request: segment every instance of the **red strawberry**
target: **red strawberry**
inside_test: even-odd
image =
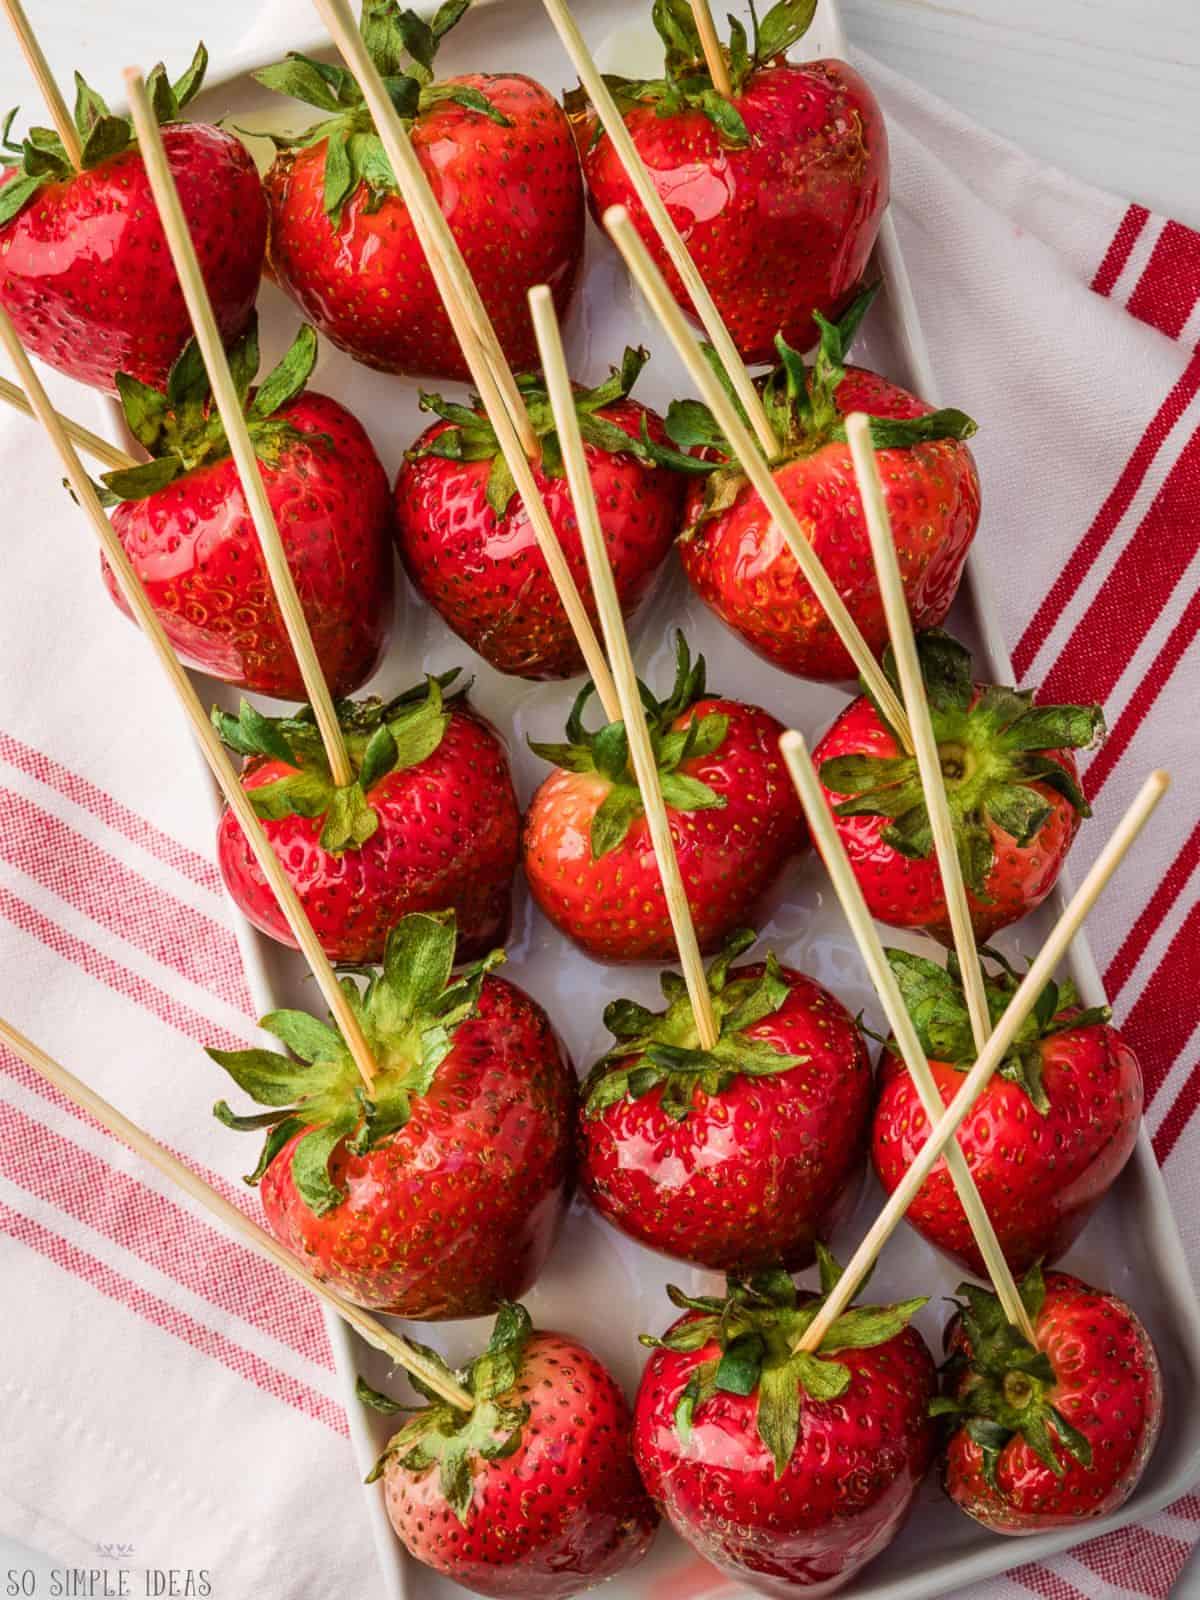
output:
[[[22,158],[0,178],[0,298],[25,346],[48,364],[82,382],[112,392],[120,371],[160,388],[191,334],[191,326],[130,120],[116,116],[77,74],[76,120],[83,147],[82,169],[76,171],[56,133],[33,127],[22,146],[8,142],[11,114],[4,128],[4,147]],[[218,128],[174,120],[200,89],[208,59],[202,44],[185,74],[172,86],[159,65],[147,80],[166,151],[222,336],[229,343],[245,330],[254,308],[266,243],[267,210],[255,163],[237,139]]]
[[[396,532],[401,557],[412,583],[454,631],[499,671],[534,678],[569,677],[582,670],[581,654],[490,424],[479,410],[443,402],[440,396],[422,396],[422,404],[444,419],[427,430],[409,453],[395,485]],[[667,465],[656,465],[642,441],[644,432],[656,445],[659,458],[668,458],[661,418],[627,397],[647,357],[644,351],[627,350],[620,370],[600,387],[578,393],[576,403],[589,471],[623,613],[630,616],[644,598],[677,533],[684,489],[682,476]],[[563,472],[549,400],[540,378],[520,380],[544,452],[533,472],[572,573],[595,621],[595,611],[573,504]]]
[[[772,358],[776,333],[808,347],[814,310],[833,316],[843,310],[866,266],[888,199],[888,144],[882,113],[869,87],[849,65],[833,59],[791,65],[783,57],[807,29],[813,7],[784,0],[755,23],[752,41],[734,18],[728,59],[733,89],[730,99],[718,94],[709,74],[688,0],[659,0],[653,17],[666,46],[665,78],[653,82],[610,80],[635,144],[744,359],[757,363]],[[593,213],[598,217],[614,202],[626,205],[681,306],[693,308],[607,136],[597,133],[594,116],[581,115],[576,126]]]
[[[689,1298],[671,1289],[671,1300],[688,1311],[665,1335],[645,1368],[635,1407],[634,1454],[648,1490],[675,1530],[707,1560],[764,1595],[822,1595],[838,1590],[897,1534],[934,1454],[935,1433],[927,1411],[935,1389],[935,1366],[922,1338],[908,1323],[923,1298],[887,1307],[855,1307],[836,1320],[816,1354],[794,1354],[792,1349],[814,1318],[822,1300],[798,1296],[790,1277],[778,1271],[747,1280],[730,1278],[727,1299]],[[837,1268],[823,1251],[821,1282],[826,1294],[836,1280]]]
[[[124,374],[117,374],[128,426],[155,459],[102,477],[117,507],[112,523],[174,646],[187,661],[220,679],[276,698],[304,699],[305,690],[220,419],[212,405],[207,377],[194,341],[172,368],[165,396]],[[259,362],[254,327],[230,354],[269,499],[325,676],[335,696],[350,694],[372,674],[381,657],[392,618],[393,585],[387,477],[363,428],[336,400],[303,390],[317,356],[316,336],[303,327],[288,353],[255,394],[249,390]],[[127,609],[106,563],[104,580],[121,609]]]
[[[508,1304],[500,1311],[488,1348],[460,1376],[477,1401],[469,1415],[455,1410],[416,1382],[431,1403],[409,1418],[390,1441],[371,1478],[382,1476],[388,1517],[409,1554],[474,1593],[520,1600],[563,1600],[639,1562],[651,1542],[659,1520],[638,1478],[631,1454],[631,1417],[625,1398],[613,1377],[589,1350],[567,1335],[534,1330],[523,1307]],[[406,1409],[359,1384],[360,1399],[388,1412]]]
[[[1038,906],[1054,887],[1082,817],[1090,815],[1071,750],[1092,746],[1105,730],[1099,706],[1036,706],[1032,692],[973,682],[970,652],[944,633],[932,629],[917,642],[976,938],[984,940]],[[870,700],[864,696],[848,705],[817,745],[813,758],[841,838],[873,916],[893,926],[924,929],[947,944],[953,939],[917,765]]]
[[[625,999],[609,1005],[604,1020],[619,1042],[595,1067],[583,1092],[580,1120],[581,1186],[604,1217],[645,1246],[714,1271],[810,1266],[816,1243],[851,1209],[858,1193],[872,1098],[871,1068],[867,1047],[851,1016],[831,994],[798,971],[780,966],[775,959],[730,970],[730,961],[755,941],[752,932],[732,936],[707,976],[721,1037],[710,1051],[700,1049],[691,1005],[681,978],[672,971],[662,974],[668,1009],[657,1015]]]
[[[520,816],[503,744],[492,728],[457,695],[444,705],[441,690],[455,672],[390,701],[343,702],[338,709],[356,780],[345,789],[335,790],[311,711],[291,719],[267,719],[243,702],[239,718],[216,713],[217,728],[230,746],[249,758],[243,778],[270,842],[288,874],[330,960],[362,964],[382,959],[389,929],[408,912],[450,910],[457,919],[460,960],[477,957],[505,940],[509,927],[513,876],[518,860]],[[252,923],[280,942],[295,946],[289,928],[233,813],[225,811],[218,834],[219,865],[230,895]]]
[[[703,656],[692,666],[686,644],[679,634],[677,676],[671,698],[661,703],[642,687],[676,854],[701,947],[710,950],[750,919],[751,908],[807,840],[802,813],[777,748],[782,726],[764,710],[731,700],[706,696]],[[629,766],[624,724],[616,722],[591,733],[584,728],[581,715],[592,690],[589,684],[578,697],[567,725],[568,744],[530,746],[558,768],[536,791],[525,817],[522,856],[531,893],[549,920],[591,955],[608,961],[668,959],[676,949],[666,902],[637,787]]]
[[[454,917],[411,914],[389,936],[382,970],[351,1001],[379,1069],[368,1098],[340,1032],[301,1011],[274,1011],[259,1024],[284,1041],[292,1056],[261,1050],[208,1052],[252,1098],[276,1111],[238,1117],[221,1101],[215,1109],[220,1120],[238,1129],[270,1129],[260,1162],[248,1182],[262,1181],[263,1209],[272,1232],[318,1276],[361,1305],[423,1320],[485,1315],[532,1286],[551,1249],[570,1194],[575,1077],[547,1015],[523,990],[488,973],[499,953],[452,980],[455,946]]]
[[[418,158],[477,284],[505,354],[517,370],[532,365],[537,353],[526,298],[530,286],[549,283],[561,314],[571,299],[582,261],[584,222],[582,183],[571,131],[563,109],[544,88],[526,76],[474,74],[433,83],[432,64],[441,35],[461,17],[465,5],[444,5],[431,26],[390,0],[368,0],[363,9],[363,36],[410,131]],[[469,372],[357,84],[346,69],[292,54],[286,61],[253,75],[264,85],[319,107],[327,116],[297,138],[279,138],[280,153],[264,181],[271,215],[269,258],[276,280],[329,339],[356,359],[381,370],[466,378]]]
[[[1018,1535],[1039,1533],[1110,1515],[1131,1496],[1153,1452],[1161,1429],[1163,1397],[1159,1365],[1149,1335],[1132,1309],[1115,1295],[1092,1288],[1069,1274],[1033,1269],[1020,1289],[1036,1333],[1036,1350],[1006,1321],[996,1296],[972,1284],[960,1285],[960,1312],[947,1330],[946,1398],[935,1401],[931,1410],[952,1419],[954,1428],[942,1461],[946,1492],[961,1509],[994,1532]]]
[[[1071,984],[1048,984],[1006,1058],[960,1126],[958,1137],[1009,1264],[1021,1273],[1038,1260],[1055,1260],[1070,1247],[1128,1160],[1136,1141],[1143,1109],[1143,1079],[1137,1057],[1109,1022],[1109,1009],[1080,1010]],[[967,1007],[957,973],[905,951],[889,951],[889,958],[944,1103],[950,1104],[975,1056]],[[872,1160],[884,1190],[894,1190],[925,1143],[929,1123],[905,1067],[891,1051],[884,1051],[872,1136]],[[905,1216],[923,1237],[983,1277],[985,1269],[943,1158],[922,1186]],[[1000,970],[989,978],[986,991],[994,1020],[1003,1014],[1018,984],[1014,973]]]
[[[783,452],[772,464],[775,480],[871,649],[879,654],[887,641],[887,629],[843,421],[854,410],[868,413],[913,626],[925,628],[941,623],[951,606],[980,515],[979,485],[971,453],[962,443],[976,428],[960,411],[938,411],[876,374],[843,365],[846,350],[874,291],[867,292],[836,326],[821,321],[821,345],[815,367],[808,369],[793,349],[781,344],[782,363],[765,380],[763,399]],[[671,406],[666,430],[680,448],[705,447],[708,477],[691,488],[679,550],[684,569],[697,594],[744,641],[773,664],[806,678],[837,682],[854,676],[853,664],[755,491],[731,460],[731,452],[706,408],[693,400]]]

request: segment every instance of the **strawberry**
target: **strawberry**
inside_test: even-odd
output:
[[[453,916],[412,913],[389,934],[382,972],[370,974],[362,990],[349,978],[346,990],[379,1070],[368,1097],[340,1032],[302,1011],[276,1010],[259,1023],[287,1045],[290,1056],[263,1049],[208,1052],[254,1100],[274,1110],[237,1117],[222,1100],[214,1109],[220,1121],[239,1130],[269,1129],[260,1162],[246,1181],[261,1185],[265,1218],[278,1239],[324,1280],[361,1305],[411,1318],[442,1319],[484,1315],[531,1287],[547,1258],[568,1201],[572,1172],[571,1128],[575,1099],[575,1075],[548,1017],[522,989],[490,974],[500,951],[453,979],[455,932]]]
[[[189,663],[223,680],[276,698],[302,699],[306,693],[220,418],[213,407],[206,372],[193,340],[172,367],[165,396],[125,373],[116,376],[128,427],[154,458],[147,463],[103,475],[104,499],[115,506],[112,523],[175,648]],[[303,389],[317,356],[316,336],[304,326],[280,364],[254,393],[250,388],[260,360],[253,324],[230,357],[267,493],[325,676],[335,696],[349,694],[372,674],[382,655],[393,612],[393,581],[386,474],[362,426],[337,401]],[[128,611],[106,563],[102,575],[115,602]]]
[[[730,969],[731,961],[755,942],[751,931],[734,934],[707,975],[719,1037],[712,1050],[701,1050],[685,983],[674,971],[662,974],[667,1011],[655,1014],[629,1000],[614,1001],[604,1017],[617,1042],[594,1068],[583,1090],[579,1130],[581,1187],[603,1217],[647,1247],[711,1270],[799,1269],[812,1263],[815,1246],[852,1207],[859,1189],[872,1101],[871,1066],[865,1041],[846,1009],[820,985],[768,954],[764,962]]]
[[[941,623],[953,600],[980,514],[979,484],[971,452],[962,443],[976,428],[959,410],[936,410],[873,372],[844,366],[845,353],[875,290],[868,290],[835,326],[818,317],[822,335],[815,366],[809,369],[792,348],[780,341],[781,364],[764,381],[763,400],[782,450],[772,462],[773,477],[871,649],[878,655],[887,641],[887,629],[843,420],[855,410],[868,413],[910,613],[917,629]],[[667,432],[680,449],[703,449],[687,504],[679,550],[685,572],[700,598],[754,650],[782,669],[815,680],[840,681],[853,677],[854,665],[753,488],[746,481],[706,406],[685,400],[668,409]]]
[[[1040,1259],[1055,1260],[1069,1248],[1125,1165],[1135,1145],[1143,1109],[1143,1077],[1136,1055],[1110,1023],[1107,1007],[1081,1011],[1072,985],[1049,983],[1001,1065],[961,1125],[958,1138],[1010,1266],[1019,1274]],[[949,971],[921,957],[894,949],[887,954],[944,1102],[949,1105],[975,1058],[971,1025],[955,961]],[[881,1060],[879,1096],[872,1131],[872,1159],[886,1192],[894,1190],[926,1141],[929,1123],[905,1067],[890,1049]],[[925,1181],[905,1215],[922,1236],[982,1277],[984,1266],[943,1158]],[[1003,969],[989,974],[985,987],[993,1022],[1004,1012],[1017,986],[1017,974]]]
[[[777,749],[782,726],[763,709],[705,694],[705,659],[693,663],[682,634],[677,636],[677,674],[671,697],[661,702],[641,686],[678,863],[701,946],[710,951],[747,920],[752,907],[807,841],[802,812]],[[522,849],[531,894],[550,921],[592,956],[609,961],[668,959],[676,949],[666,902],[637,786],[631,771],[624,723],[612,723],[590,733],[581,720],[593,687],[589,683],[578,696],[567,724],[568,744],[531,744],[531,749],[558,768],[537,790],[526,813]]]
[[[400,554],[411,581],[452,630],[498,670],[531,678],[569,677],[582,670],[582,656],[491,427],[474,397],[470,407],[447,403],[438,395],[423,395],[421,405],[440,416],[408,454],[395,485],[396,532]],[[627,397],[648,356],[644,350],[626,350],[621,368],[599,387],[577,393],[576,404],[588,467],[623,613],[630,615],[643,600],[677,533],[685,480],[668,464],[656,464],[643,441],[643,432],[656,443],[658,458],[670,460],[661,418]],[[576,583],[595,622],[596,616],[574,507],[565,478],[548,396],[540,377],[518,379],[543,452],[533,472]]]
[[[130,120],[112,114],[103,100],[76,74],[75,120],[82,143],[82,168],[74,168],[57,133],[32,127],[21,145],[8,138],[16,111],[9,114],[0,142],[20,160],[0,177],[0,300],[26,347],[51,366],[84,383],[115,393],[116,374],[123,371],[159,389],[192,333],[190,322]],[[200,44],[187,71],[172,85],[159,64],[147,79],[147,86],[222,337],[230,343],[245,331],[254,309],[266,243],[267,209],[255,164],[235,137],[215,127],[176,120],[201,87],[208,55]]]
[[[453,1408],[414,1380],[429,1403],[408,1418],[390,1442],[368,1481],[383,1477],[386,1513],[412,1557],[477,1594],[523,1600],[563,1600],[639,1562],[652,1540],[659,1519],[640,1482],[631,1454],[631,1414],[616,1380],[588,1349],[562,1333],[535,1330],[523,1306],[503,1306],[486,1350],[459,1375],[477,1402],[469,1414]],[[385,1412],[407,1410],[359,1382],[359,1398]]]
[[[635,1406],[634,1452],[648,1491],[676,1531],[708,1561],[761,1594],[825,1596],[843,1585],[897,1534],[934,1455],[935,1433],[927,1411],[935,1390],[935,1366],[921,1336],[907,1323],[924,1300],[850,1309],[835,1321],[815,1354],[792,1351],[820,1309],[821,1298],[800,1297],[787,1274],[778,1270],[750,1278],[729,1278],[726,1298],[690,1298],[671,1288],[672,1302],[686,1311],[661,1340],[642,1339],[656,1349],[643,1374]],[[822,1299],[840,1275],[831,1257],[821,1249]]]
[[[520,74],[474,74],[433,82],[433,61],[441,38],[467,10],[467,0],[447,0],[429,24],[391,0],[363,0],[362,30],[368,47],[409,130],[418,158],[484,300],[506,357],[517,370],[533,364],[537,353],[526,298],[530,286],[549,283],[560,315],[569,304],[582,262],[585,218],[581,176],[570,128],[562,108],[542,86]],[[320,108],[325,117],[296,137],[277,137],[278,157],[264,180],[270,214],[269,262],[275,277],[325,336],[356,359],[381,370],[467,378],[468,369],[358,86],[347,69],[292,53],[286,61],[253,74],[262,85]]]
[[[665,77],[651,81],[609,80],[631,136],[744,360],[761,363],[772,358],[776,334],[810,345],[814,311],[833,316],[843,311],[865,269],[888,200],[889,166],[887,137],[880,107],[866,82],[842,60],[787,63],[786,51],[804,35],[814,10],[806,0],[783,0],[753,24],[752,40],[734,17],[728,57],[732,97],[719,94],[708,71],[689,0],[656,0],[653,19],[666,47]],[[598,219],[613,203],[625,204],[681,306],[694,310],[607,136],[600,131],[581,93],[570,98],[592,210]]]
[[[504,746],[492,727],[469,707],[464,691],[444,702],[442,691],[458,674],[454,670],[390,701],[340,702],[339,719],[356,779],[344,789],[335,789],[312,713],[306,706],[295,718],[269,720],[243,701],[238,718],[214,711],[214,721],[225,742],[248,760],[241,780],[330,960],[362,964],[382,960],[389,929],[408,912],[451,910],[457,919],[459,961],[478,957],[505,940],[510,924],[512,882],[518,859],[520,817]],[[233,900],[256,927],[293,948],[294,939],[233,812],[225,811],[218,830],[218,858],[222,875]]]
[[[1042,903],[1055,885],[1081,819],[1090,815],[1071,750],[1090,747],[1104,734],[1104,720],[1099,706],[1036,706],[1032,692],[973,682],[971,653],[945,633],[933,630],[918,637],[918,650],[975,933],[981,942]],[[813,758],[839,833],[873,916],[892,926],[923,929],[949,945],[953,938],[917,764],[870,699],[864,696],[848,705],[817,745]],[[890,654],[885,655],[885,672],[896,682]]]
[[[1021,1285],[1021,1295],[1034,1327],[1036,1350],[1008,1323],[995,1295],[969,1283],[959,1286],[959,1312],[948,1328],[945,1395],[930,1408],[953,1426],[943,1458],[943,1483],[949,1497],[965,1512],[994,1532],[1017,1535],[1043,1532],[1112,1514],[1131,1496],[1154,1450],[1162,1424],[1163,1393],[1158,1361],[1148,1333],[1134,1311],[1115,1295],[1093,1288],[1067,1273],[1042,1274],[1035,1266]]]

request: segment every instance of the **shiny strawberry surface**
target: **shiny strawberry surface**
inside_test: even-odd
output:
[[[751,1271],[780,1264],[794,1271],[813,1263],[815,1239],[824,1239],[857,1200],[872,1098],[872,1075],[866,1043],[846,1009],[822,987],[798,971],[783,966],[780,973],[790,992],[780,1008],[745,1031],[747,1038],[770,1045],[782,1055],[801,1057],[798,1065],[776,1075],[738,1076],[715,1094],[698,1087],[683,1117],[664,1109],[662,1086],[636,1098],[622,1098],[593,1116],[582,1107],[579,1122],[581,1188],[604,1217],[645,1246],[714,1271]],[[762,964],[735,969],[738,980],[762,976]]]
[[[659,1349],[648,1360],[635,1405],[634,1453],[648,1491],[677,1532],[707,1560],[760,1594],[783,1597],[828,1595],[840,1588],[897,1535],[934,1455],[935,1432],[926,1410],[935,1390],[935,1365],[920,1335],[910,1327],[874,1348],[840,1350],[830,1357],[850,1370],[850,1386],[838,1399],[819,1401],[801,1396],[799,1435],[790,1459],[780,1476],[757,1423],[761,1392],[745,1396],[719,1391],[696,1407],[685,1440],[677,1427],[676,1411],[686,1385],[698,1366],[720,1354],[715,1340],[688,1354]]]
[[[1091,1465],[1085,1465],[1067,1452],[1056,1448],[1061,1472],[1057,1475],[1018,1433],[999,1451],[994,1486],[985,1480],[981,1448],[961,1426],[952,1434],[943,1462],[943,1481],[948,1494],[959,1507],[994,1532],[1021,1535],[1081,1524],[1117,1511],[1136,1487],[1154,1450],[1162,1425],[1163,1392],[1159,1363],[1147,1332],[1132,1309],[1116,1296],[1092,1288],[1067,1273],[1046,1274],[1046,1297],[1034,1324],[1038,1348],[1048,1356],[1056,1379],[1044,1392],[1045,1401],[1057,1408],[1090,1445]],[[952,1350],[966,1348],[960,1332],[952,1341]]]
[[[476,1593],[515,1600],[564,1600],[640,1561],[653,1538],[658,1519],[638,1477],[631,1455],[631,1416],[623,1394],[607,1370],[587,1349],[565,1334],[538,1331],[524,1348],[516,1383],[498,1400],[506,1409],[530,1408],[516,1451],[498,1460],[473,1462],[472,1501],[462,1522],[443,1494],[437,1471],[412,1472],[393,1456],[383,1477],[388,1516],[405,1546],[419,1560]]]
[[[193,333],[182,294],[174,273],[140,153],[133,147],[93,168],[45,185],[19,214],[0,229],[0,300],[28,351],[82,383],[115,393],[115,373],[124,371],[155,387],[164,387],[170,367]],[[258,291],[267,231],[267,210],[258,173],[245,147],[231,134],[203,124],[181,123],[164,126],[161,136],[223,339],[230,344],[248,325]]]
[[[987,825],[995,855],[980,894],[966,890],[973,928],[980,944],[1040,905],[1055,886],[1079,826],[1080,816],[1069,799],[1042,781],[1026,785],[1051,808],[1034,837],[1024,845],[988,817]],[[934,852],[921,859],[903,855],[882,837],[889,818],[865,813],[833,819],[872,915],[889,926],[923,929],[948,944],[953,942],[940,871]],[[899,752],[894,738],[866,697],[858,697],[839,716],[812,752],[815,766],[845,755],[894,756]],[[1077,778],[1076,761],[1070,750],[1042,751]],[[846,797],[826,789],[833,807]]]
[[[409,912],[454,910],[459,934],[458,959],[476,958],[503,944],[509,928],[513,877],[517,865],[520,817],[503,744],[487,722],[461,707],[453,708],[441,744],[419,764],[386,774],[367,794],[380,822],[374,834],[360,847],[333,854],[319,843],[325,819],[292,815],[262,821],[270,844],[282,862],[326,953],[332,960],[356,963],[380,961],[388,931]],[[230,895],[253,924],[285,945],[295,941],[233,814],[227,810],[219,826],[218,863]],[[279,761],[263,760],[247,768],[242,783],[250,790],[290,775],[294,769]]]
[[[801,350],[815,339],[814,309],[833,319],[844,308],[865,269],[888,198],[888,146],[882,113],[867,83],[844,62],[828,60],[803,64],[779,62],[753,72],[734,102],[751,138],[746,148],[734,148],[702,111],[686,108],[664,117],[651,104],[628,107],[625,122],[744,359],[756,362],[774,360],[776,333]],[[625,204],[681,305],[691,305],[606,135],[592,143],[594,124],[585,118],[579,128],[591,208],[598,221],[610,204]]]
[[[678,546],[685,573],[704,602],[754,650],[782,669],[821,682],[853,679],[853,664],[755,491],[746,483],[731,507],[704,521]],[[910,613],[917,629],[932,627],[943,621],[955,596],[981,511],[979,482],[970,449],[951,438],[878,450],[877,459]],[[848,445],[831,440],[774,468],[776,482],[873,652],[880,653],[887,641],[887,629]],[[851,368],[835,394],[840,415],[860,410],[877,417],[914,418],[934,409],[877,374]],[[703,510],[704,483],[693,485],[684,523],[693,524]]]
[[[450,628],[499,671],[535,679],[568,677],[582,670],[582,657],[522,503],[515,495],[499,517],[485,498],[491,461],[462,462],[414,453],[401,469],[395,484],[396,537],[402,561],[412,582]],[[623,614],[631,617],[645,597],[678,532],[684,489],[683,479],[671,470],[645,465],[629,452],[610,453],[585,443],[585,455]],[[576,584],[598,629],[598,622],[573,503],[565,477],[548,475],[535,463],[534,476]],[[638,438],[644,424],[657,443],[665,442],[660,418],[628,398],[598,411],[599,418]],[[447,429],[440,421],[421,435],[413,451],[423,451]]]
[[[691,719],[719,712],[729,718],[727,738],[716,752],[682,762],[680,773],[700,780],[725,800],[723,807],[689,812],[667,807],[679,867],[702,948],[714,949],[732,929],[752,921],[751,908],[807,840],[802,813],[777,747],[783,726],[764,710],[730,700],[711,697],[697,702],[673,722],[675,728],[685,728]],[[620,845],[595,860],[590,843],[591,824],[611,785],[601,775],[556,770],[540,785],[526,812],[522,856],[531,893],[548,918],[592,956],[609,961],[668,959],[675,953],[675,942],[645,816],[636,817]]]
[[[526,298],[529,287],[547,282],[561,314],[570,301],[582,261],[585,216],[581,177],[570,129],[561,107],[542,86],[522,75],[469,74],[452,81],[483,92],[512,125],[504,128],[478,112],[444,100],[420,115],[412,130],[413,147],[475,279],[508,361],[519,371],[535,367],[538,359]],[[393,194],[378,202],[363,185],[346,203],[338,221],[331,221],[324,208],[325,143],[279,154],[265,181],[271,217],[269,260],[275,278],[327,338],[365,364],[387,371],[465,378],[470,376],[403,201]]]
[[[427,1091],[413,1098],[411,1118],[403,1127],[364,1154],[354,1154],[343,1140],[329,1161],[329,1179],[346,1197],[319,1217],[305,1203],[296,1187],[291,1158],[300,1132],[275,1155],[261,1182],[265,1216],[274,1234],[314,1272],[358,1304],[416,1319],[476,1317],[496,1310],[502,1301],[517,1299],[532,1285],[551,1251],[571,1188],[575,1075],[546,1013],[518,986],[491,975],[484,981],[477,1014],[461,1024]]]
[[[347,696],[373,673],[382,655],[394,607],[387,477],[363,428],[335,399],[307,392],[281,408],[275,417],[298,432],[281,447],[277,461],[262,461],[262,476],[324,674],[335,696]],[[305,692],[232,457],[202,465],[143,500],[123,502],[111,513],[114,527],[174,646],[189,664],[240,687],[283,699],[304,700]],[[102,569],[109,592],[125,610],[107,563]]]
[[[1053,1034],[1037,1042],[1041,1082],[1050,1107],[1040,1113],[1021,1085],[995,1075],[962,1122],[958,1138],[1010,1266],[1020,1276],[1037,1261],[1054,1262],[1072,1245],[1130,1157],[1141,1122],[1144,1093],[1142,1072],[1136,1056],[1115,1028],[1098,1023]],[[892,1193],[927,1140],[929,1123],[905,1067],[890,1051],[881,1060],[879,1093],[871,1136],[872,1161],[884,1190]],[[942,1158],[927,1178],[905,1216],[923,1237],[982,1277],[985,1267]],[[965,1076],[947,1062],[929,1062],[943,1103],[950,1104]]]

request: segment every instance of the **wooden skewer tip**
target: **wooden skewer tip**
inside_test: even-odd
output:
[[[528,299],[562,454],[610,661],[635,773],[702,1049],[711,1049],[719,1038],[708,982],[676,853],[631,651],[610,564],[588,469],[558,322],[549,291],[543,286],[529,291]]]

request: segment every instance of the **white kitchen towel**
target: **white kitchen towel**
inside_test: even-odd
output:
[[[1200,832],[1193,798],[1200,780],[1195,728],[1200,513],[1200,234],[1045,169],[874,63],[864,62],[891,119],[894,207],[942,390],[981,421],[977,450],[987,495],[980,554],[1021,679],[1064,698],[1103,699],[1113,731],[1086,774],[1099,821],[1081,838],[1076,873],[1153,765],[1170,765],[1177,783],[1119,894],[1096,916],[1091,935],[1118,1013],[1148,1069],[1148,1119],[1194,1262],[1200,1255],[1200,1047]],[[0,1056],[0,1391],[7,1405],[0,1473],[0,1530],[76,1567],[131,1566],[207,1573],[216,1597],[379,1594],[370,1539],[323,1326],[314,1308],[10,1058]],[[253,1016],[212,857],[210,821],[185,728],[139,638],[103,595],[87,533],[60,488],[57,462],[26,422],[0,419],[0,471],[7,502],[0,656],[0,994],[5,1014],[252,1210],[234,1143],[196,1109],[222,1092],[200,1046],[254,1041]],[[1165,1595],[1200,1530],[1200,1497],[1190,1496],[1144,1527],[1094,1540],[1049,1566],[1026,1566],[985,1589],[977,1600]],[[82,412],[79,392],[57,382],[60,404]]]

